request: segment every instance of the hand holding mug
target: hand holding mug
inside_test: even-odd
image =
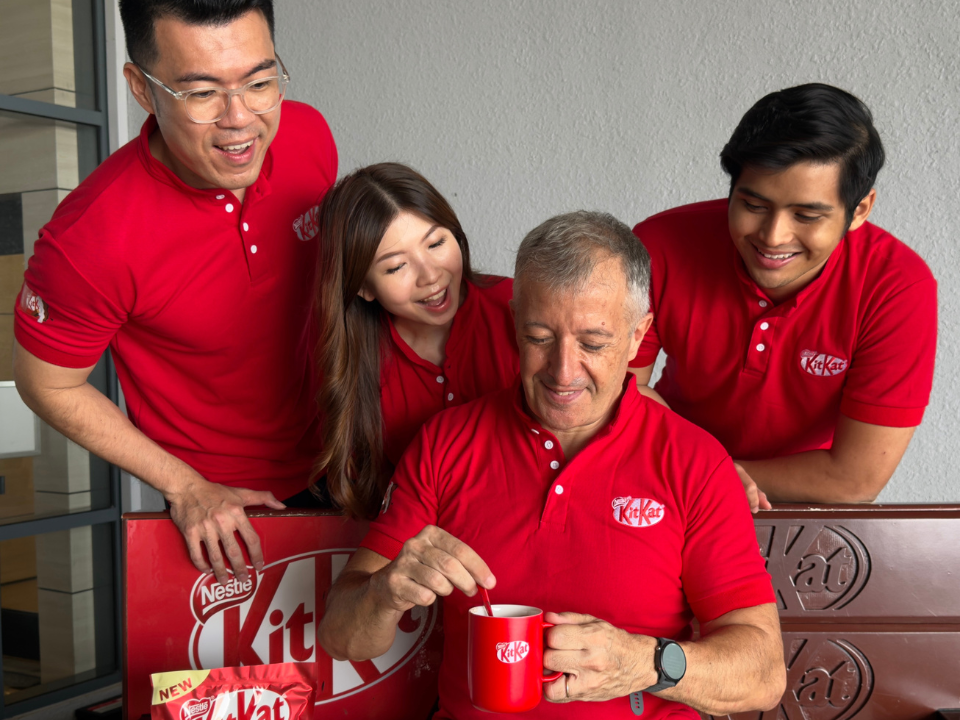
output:
[[[449,596],[456,587],[470,597],[476,594],[478,583],[489,589],[495,586],[495,579],[489,568],[476,552],[463,542],[436,526],[427,526],[419,533],[405,542],[401,551],[395,560],[373,574],[371,579],[372,587],[380,596],[382,605],[401,613],[415,606],[429,606],[440,596]]]
[[[655,684],[657,679],[652,660],[656,642],[655,638],[629,633],[593,616],[569,612],[551,613],[544,615],[555,626],[547,632],[543,667],[565,673],[566,677],[543,687],[547,701],[559,703],[573,701],[604,701],[628,695],[633,691]]]

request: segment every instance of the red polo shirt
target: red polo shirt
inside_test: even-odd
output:
[[[133,425],[213,482],[272,491],[280,499],[306,488],[316,449],[316,415],[312,361],[313,330],[308,322],[317,252],[316,202],[336,178],[338,154],[324,118],[308,105],[285,101],[278,133],[268,150],[261,173],[241,204],[229,190],[190,188],[149,153],[148,138],[158,125],[151,115],[138,137],[111,156],[62,202],[35,245],[16,310],[15,334],[22,346],[41,359],[63,367],[82,368],[94,365],[109,344]]]
[[[512,295],[513,279],[481,276],[478,284],[467,282],[465,299],[455,315],[445,350],[446,358],[442,368],[418,356],[399,335],[391,320],[390,327],[392,342],[381,373],[381,401],[384,429],[384,445],[386,457],[395,466],[425,421],[443,409],[456,406],[511,385],[518,372],[518,352],[513,320],[509,305]]]
[[[406,540],[429,524],[438,525],[473,548],[489,565],[497,579],[493,602],[532,605],[546,610],[590,613],[632,633],[689,640],[693,616],[707,622],[735,609],[774,602],[771,583],[759,553],[753,523],[733,463],[714,438],[637,392],[635,383],[628,381],[613,419],[568,463],[556,438],[524,410],[520,383],[429,419],[396,468],[392,498],[361,545],[393,560]],[[466,612],[480,601],[456,592],[444,599],[444,656],[440,678],[441,718],[486,718],[469,702],[466,667]],[[627,696],[603,703],[551,704],[543,701],[529,718],[631,718]],[[647,695],[645,717],[698,717],[696,712],[682,705]]]
[[[893,236],[869,222],[847,234],[829,258],[819,277],[791,299],[775,306],[749,276],[729,235],[726,199],[675,208],[647,219],[633,229],[651,255],[653,273],[651,294],[654,322],[631,366],[644,367],[654,362],[662,346],[668,360],[656,388],[674,411],[713,434],[736,459],[760,459],[831,447],[839,413],[865,423],[895,427],[919,426],[930,395],[936,345],[936,281],[921,258]]]

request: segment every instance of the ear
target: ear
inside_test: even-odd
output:
[[[143,109],[150,114],[156,114],[156,109],[153,102],[154,98],[147,85],[149,82],[143,75],[137,66],[132,63],[128,62],[124,64],[123,73],[132,94]]]
[[[365,282],[361,287],[357,294],[358,296],[367,301],[370,302],[374,301],[376,299],[375,295],[371,292]]]
[[[876,199],[876,191],[874,187],[859,203],[854,212],[848,231],[856,230],[867,220],[871,213]]]
[[[653,312],[649,312],[641,318],[634,330],[630,345],[630,358],[635,357],[644,337],[652,324],[653,320]]]

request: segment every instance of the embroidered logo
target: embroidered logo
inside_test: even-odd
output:
[[[43,323],[49,316],[48,308],[46,304],[39,295],[32,290],[25,282],[21,294],[20,305],[22,309],[39,323]]]
[[[386,513],[390,505],[392,498],[392,494],[396,487],[397,487],[395,483],[391,481],[388,486],[385,493],[381,506],[380,513],[382,515]]]
[[[319,231],[319,224],[318,220],[319,210],[319,206],[314,206],[309,210],[294,221],[293,225],[293,229],[301,241],[308,241],[316,237]]]
[[[511,642],[501,642],[497,644],[497,659],[501,662],[510,664],[520,662],[528,655],[530,648],[529,644],[523,641],[513,641]]]
[[[615,498],[612,503],[614,519],[621,524],[632,527],[648,527],[658,523],[664,518],[664,506],[656,500],[628,496]]]
[[[833,376],[838,375],[844,371],[848,366],[848,360],[814,350],[804,349],[800,355],[800,365],[803,370],[811,375],[820,376]]]

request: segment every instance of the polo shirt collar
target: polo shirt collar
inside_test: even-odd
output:
[[[150,150],[149,141],[150,135],[159,128],[155,115],[150,114],[142,126],[138,140],[138,154],[142,164],[147,172],[156,180],[172,187],[185,194],[201,196],[215,201],[217,196],[229,191],[219,188],[195,188],[187,184],[169,168],[153,156]],[[274,162],[272,148],[268,148],[258,177],[254,184],[247,189],[245,199],[256,199],[269,195],[271,187],[268,179],[272,172]]]
[[[808,298],[812,296],[828,283],[839,261],[841,254],[845,252],[846,240],[846,234],[831,254],[817,278],[810,283],[790,299],[776,306],[786,311],[790,311],[798,307]],[[744,262],[738,250],[731,240],[729,246],[732,253],[732,260],[736,274],[742,285],[750,295],[769,300],[768,296],[755,282],[746,270]]]
[[[464,283],[465,293],[464,302],[458,309],[453,320],[449,337],[446,344],[446,354],[448,358],[461,341],[466,332],[473,324],[469,321],[476,310],[479,300],[476,286],[465,279]],[[409,361],[435,373],[439,368],[431,362],[420,357],[407,343],[400,335],[395,326],[392,316],[388,316],[388,324],[394,344]]]
[[[629,423],[636,420],[636,413],[642,411],[643,396],[637,391],[635,375],[628,372],[623,381],[623,390],[620,397],[617,401],[613,414],[609,422],[593,436],[581,452],[586,450],[599,440],[609,435],[618,433]],[[520,422],[527,430],[537,434],[554,434],[544,428],[538,420],[534,418],[527,408],[521,378],[519,374],[514,383],[510,396],[513,401],[513,408]]]

